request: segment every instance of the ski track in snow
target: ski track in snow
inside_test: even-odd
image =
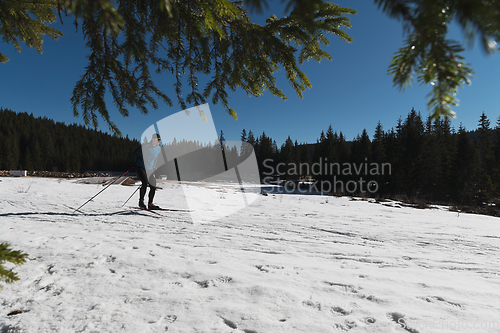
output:
[[[216,221],[192,224],[188,213],[161,211],[159,216],[121,206],[135,188],[113,185],[83,208],[84,214],[73,211],[100,190],[102,185],[82,184],[75,181],[37,178],[0,178],[0,239],[29,254],[29,260],[21,267],[7,266],[17,271],[21,281],[4,287],[0,294],[0,332],[236,332],[240,333],[297,332],[420,332],[500,332],[500,219],[491,217],[448,212],[444,209],[420,210],[404,207],[394,207],[336,197],[291,195],[262,195],[249,207]],[[187,209],[181,186],[172,182],[163,182],[154,201],[163,207]],[[226,200],[236,193],[236,188],[193,183],[201,191],[224,191],[219,200]],[[127,204],[136,205],[137,195]],[[6,316],[17,309],[23,313]]]

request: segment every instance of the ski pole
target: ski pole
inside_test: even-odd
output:
[[[138,186],[131,196],[128,198],[122,206],[122,207],[134,196],[138,189],[139,190],[142,186],[143,185],[139,186]]]
[[[96,194],[79,207],[72,212],[74,213],[84,206],[89,202],[96,197],[110,186],[114,183],[120,178],[122,177],[129,172],[128,169],[127,171],[115,179],[103,189]]]

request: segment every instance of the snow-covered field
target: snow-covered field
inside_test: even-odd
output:
[[[74,180],[31,178],[0,178],[0,239],[29,254],[29,260],[22,266],[14,268],[21,280],[5,287],[0,292],[0,332],[242,332],[246,333],[303,332],[421,332],[500,332],[500,218],[453,213],[444,209],[420,210],[333,197],[290,195],[262,195],[248,207],[218,220],[192,224],[189,213],[161,211],[164,217],[120,206],[133,193],[134,187],[113,185],[82,209],[86,216],[72,211],[100,190],[102,185],[78,183]],[[175,182],[164,182],[155,202],[163,207],[186,208],[182,188]],[[239,189],[207,184],[191,184],[191,191],[216,191],[222,203],[229,202]],[[137,194],[129,203],[137,205]],[[24,312],[9,316],[16,309]]]

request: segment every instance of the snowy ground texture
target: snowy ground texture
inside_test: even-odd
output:
[[[453,332],[500,332],[500,220],[493,217],[452,213],[443,209],[423,210],[325,196],[278,195],[259,196],[249,207],[219,220],[193,224],[187,212],[161,212],[165,217],[120,207],[135,188],[113,185],[84,208],[86,216],[72,211],[101,189],[103,185],[78,183],[74,180],[31,178],[0,178],[0,239],[29,254],[29,260],[22,266],[14,268],[21,280],[0,290],[0,332],[233,332],[237,333],[312,332],[408,332],[412,333]],[[155,202],[163,207],[186,208],[182,188],[175,182],[164,182]],[[236,188],[194,183],[191,190],[217,191],[222,202],[238,194]],[[137,195],[130,202],[137,205]],[[23,313],[7,315],[17,310]]]

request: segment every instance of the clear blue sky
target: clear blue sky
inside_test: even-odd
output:
[[[266,92],[262,97],[249,97],[242,91],[230,92],[230,105],[238,112],[238,120],[234,121],[221,105],[209,104],[217,131],[223,130],[227,140],[238,140],[242,129],[252,130],[257,137],[264,131],[281,145],[289,135],[300,143],[313,143],[331,123],[334,130],[343,132],[350,141],[365,128],[372,137],[379,119],[386,131],[395,126],[398,118],[406,116],[412,107],[427,116],[426,96],[431,88],[414,83],[412,88],[402,92],[393,87],[392,80],[387,74],[387,69],[393,54],[402,46],[403,36],[402,24],[388,17],[375,6],[372,0],[356,1],[341,0],[335,3],[358,10],[358,14],[351,17],[353,27],[348,32],[355,40],[349,45],[332,35],[327,49],[333,57],[333,61],[308,62],[302,67],[314,87],[304,92],[304,99],[299,99],[290,87],[284,75],[278,74],[279,85],[288,97],[286,102]],[[24,47],[21,53],[15,52],[13,46],[2,43],[2,50],[11,60],[5,64],[0,64],[0,106],[18,112],[26,112],[63,122],[84,124],[81,119],[73,117],[70,100],[73,87],[84,71],[87,52],[81,34],[77,34],[70,18],[64,18],[62,30],[66,35],[57,41],[46,38],[44,44],[44,53],[40,55],[35,50]],[[454,109],[458,118],[451,123],[457,129],[461,121],[469,131],[476,128],[480,115],[484,111],[494,126],[499,116],[500,110],[497,95],[500,79],[500,65],[498,55],[486,56],[480,46],[476,45],[465,52],[466,59],[476,72],[472,84],[459,91],[460,105]],[[165,105],[145,116],[132,109],[129,118],[122,117],[109,101],[112,118],[124,135],[138,139],[142,132],[153,123],[181,110],[179,106],[169,107]],[[265,15],[275,14],[283,17],[284,6],[274,0]],[[168,76],[164,75],[158,85],[173,97],[174,91]],[[463,42],[463,37],[459,29],[454,29],[453,38]],[[102,120],[100,130],[109,131]]]

